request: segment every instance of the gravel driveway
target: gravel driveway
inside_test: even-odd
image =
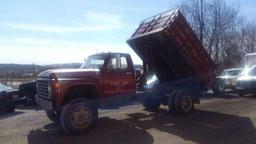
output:
[[[203,144],[220,143],[225,144],[229,143],[234,144],[245,144],[256,143],[256,132],[255,128],[256,120],[256,97],[252,96],[243,97],[243,98],[236,96],[227,96],[222,98],[210,97],[202,98],[201,104],[196,106],[196,110],[191,114],[185,117],[178,117],[170,115],[167,111],[167,107],[163,106],[158,110],[153,112],[145,111],[141,105],[137,105],[129,106],[116,110],[100,111],[100,118],[95,128],[87,134],[79,136],[71,136],[67,135],[60,130],[58,125],[49,121],[44,112],[38,108],[26,108],[20,107],[12,114],[0,113],[0,143],[17,144],[27,143],[32,144],[57,144],[61,143],[72,144],[80,143],[95,144],[150,144],[154,143],[159,144],[184,144],[196,143]]]

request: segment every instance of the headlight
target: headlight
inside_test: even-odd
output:
[[[51,81],[56,82],[58,81],[57,75],[55,74],[51,74],[50,77]]]

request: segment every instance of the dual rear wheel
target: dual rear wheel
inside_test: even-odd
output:
[[[192,96],[189,92],[185,91],[178,90],[174,90],[171,94],[168,99],[168,103],[169,111],[174,114],[177,115],[186,115],[190,113],[194,110],[194,104]]]
[[[168,102],[167,102],[169,109],[170,112],[175,115],[186,115],[193,111],[194,109],[194,104],[192,96],[189,92],[182,90],[172,90],[168,96]],[[156,100],[151,99],[147,99],[143,101],[143,105],[146,109],[151,110],[158,109],[161,104],[161,102]]]

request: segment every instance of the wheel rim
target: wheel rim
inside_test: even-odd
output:
[[[73,126],[78,129],[82,129],[87,127],[90,123],[92,118],[91,115],[92,115],[89,109],[85,107],[79,107],[75,109],[72,113],[71,121]]]
[[[184,96],[182,99],[182,104],[181,102],[182,106],[182,109],[186,112],[190,111],[192,109],[193,105],[193,104],[192,100],[190,96]]]

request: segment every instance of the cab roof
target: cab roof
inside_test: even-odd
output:
[[[110,55],[115,55],[119,54],[124,55],[130,55],[126,53],[112,52],[100,52],[102,53],[98,53],[88,56],[90,57],[97,56],[101,56],[101,55],[105,56]]]

